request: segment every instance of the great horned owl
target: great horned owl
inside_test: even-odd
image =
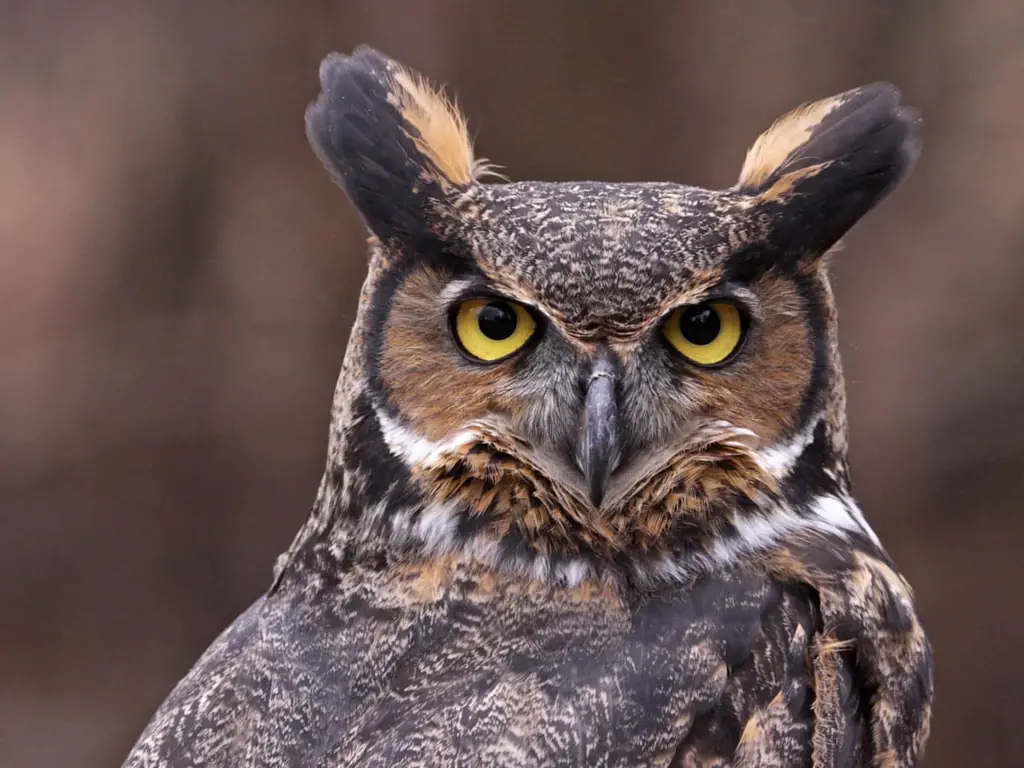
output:
[[[348,56],[330,55],[320,68],[322,94],[307,112],[307,131],[315,151],[358,209],[370,234],[369,272],[334,400],[327,467],[310,518],[277,565],[270,590],[219,637],[158,711],[126,762],[130,766],[908,766],[916,763],[927,738],[934,666],[910,591],[850,495],[844,394],[827,255],[843,234],[905,177],[918,155],[917,118],[890,84],[869,85],[802,107],[779,120],[753,144],[734,187],[719,192],[668,183],[486,183],[459,111],[422,78],[367,47]]]

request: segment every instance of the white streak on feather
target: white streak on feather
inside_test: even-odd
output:
[[[823,522],[829,523],[848,531],[861,533],[867,536],[876,546],[881,547],[881,543],[877,535],[870,526],[856,502],[845,493],[838,496],[830,495],[822,495],[816,498],[810,505],[811,511]]]
[[[530,566],[530,573],[536,580],[542,582],[547,581],[551,570],[548,557],[541,555],[535,555]]]
[[[464,293],[468,288],[474,285],[474,281],[469,279],[463,279],[461,280],[455,280],[446,285],[440,294],[440,302],[446,305],[453,303],[457,297]]]
[[[735,521],[736,536],[716,541],[712,549],[712,557],[717,565],[728,565],[753,552],[762,551],[776,545],[792,534],[802,532],[814,532],[834,535],[845,539],[849,533],[860,533],[866,535],[879,547],[880,542],[854,501],[846,495],[821,494],[811,501],[804,516],[797,514],[787,505],[779,504],[769,516],[746,516]]]
[[[786,443],[777,443],[760,450],[756,454],[756,460],[764,471],[776,479],[781,478],[788,474],[798,459],[812,442],[814,438],[814,433],[820,421],[820,415],[818,419],[813,419],[790,441]]]
[[[768,516],[755,515],[738,518],[735,522],[736,536],[717,540],[712,547],[711,556],[717,565],[729,565],[747,554],[769,548],[777,543],[786,535],[801,527],[808,527],[810,522],[797,516],[785,506],[779,506]]]
[[[577,586],[587,579],[591,574],[592,568],[586,561],[577,559],[559,564],[556,569],[556,575],[558,582],[569,588]]]
[[[469,425],[446,440],[434,441],[415,433],[378,408],[376,414],[384,439],[391,453],[410,467],[428,467],[437,464],[442,458],[479,439],[479,433]]]
[[[415,534],[423,543],[425,552],[429,555],[440,555],[450,552],[455,548],[457,529],[457,517],[455,505],[443,503],[432,503],[423,508],[415,526]]]

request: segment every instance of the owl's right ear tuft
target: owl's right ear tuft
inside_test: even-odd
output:
[[[843,234],[904,179],[913,166],[920,151],[919,118],[915,110],[900,105],[900,92],[889,83],[875,83],[800,107],[781,118],[754,143],[746,157],[736,190],[750,197],[750,203],[771,221],[766,239],[788,253],[816,256],[831,248]]]
[[[464,119],[456,107],[422,78],[369,47],[361,46],[350,56],[330,54],[320,66],[321,95],[306,111],[307,135],[314,151],[360,212],[369,229],[381,239],[431,237],[454,196],[474,183],[481,165],[475,161]]]

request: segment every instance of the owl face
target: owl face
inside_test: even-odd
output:
[[[495,433],[505,438],[500,450],[537,468],[566,495],[593,509],[623,503],[622,494],[649,466],[653,455],[669,460],[714,425],[726,425],[753,448],[766,447],[792,436],[800,425],[802,404],[813,396],[814,322],[822,323],[812,280],[773,272],[750,276],[731,258],[727,226],[708,226],[732,201],[695,189],[672,185],[509,185],[491,187],[476,199],[474,215],[439,259],[414,256],[379,302],[386,308],[375,338],[378,386],[405,439],[451,448]]]
[[[343,376],[356,376],[384,441],[448,537],[478,537],[511,553],[606,557],[667,547],[711,546],[735,533],[739,514],[771,515],[795,472],[810,482],[796,460],[815,442],[817,465],[844,461],[835,434],[844,428],[834,317],[823,254],[906,174],[916,156],[915,115],[900,107],[892,86],[869,86],[803,107],[778,122],[751,147],[735,187],[718,192],[673,184],[483,183],[484,164],[474,160],[461,114],[417,76],[368,48],[349,57],[331,56],[321,68],[322,97],[307,113],[308,136],[324,163],[348,193],[372,234],[370,271],[352,344],[359,357]],[[814,483],[840,482],[828,470]]]

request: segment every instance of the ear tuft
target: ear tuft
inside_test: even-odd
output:
[[[915,110],[900,106],[900,92],[889,83],[875,83],[799,107],[778,120],[760,136],[748,152],[741,172],[738,187],[744,191],[760,193],[788,174],[836,162],[853,162],[859,154],[861,162],[890,167],[897,181],[910,170],[919,152],[920,143],[917,131],[920,121]]]
[[[417,147],[449,183],[464,186],[470,184],[474,179],[475,161],[465,119],[455,103],[447,99],[442,90],[436,89],[421,76],[396,64],[393,70],[394,82],[398,86],[392,93],[392,97],[402,116]]]
[[[850,227],[906,177],[920,152],[919,117],[915,110],[900,106],[900,92],[889,83],[875,83],[803,106],[782,117],[754,143],[747,155],[735,190],[754,197],[751,204],[773,214],[772,240],[784,247],[819,254],[831,247]]]
[[[372,231],[381,238],[396,236],[428,236],[456,192],[474,183],[485,166],[474,159],[466,123],[456,106],[419,76],[367,46],[359,46],[350,57],[331,53],[320,66],[321,95],[306,111],[307,134],[314,151],[349,196]]]

